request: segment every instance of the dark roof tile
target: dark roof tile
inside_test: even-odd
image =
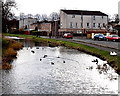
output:
[[[82,10],[60,10],[66,13],[67,14],[82,15],[91,15],[104,16],[108,16],[108,15],[99,11],[94,11]]]

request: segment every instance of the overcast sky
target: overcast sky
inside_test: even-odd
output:
[[[22,12],[23,13],[25,13],[25,15],[29,14],[29,13],[34,15],[37,14],[45,14],[50,15],[50,13],[55,12],[59,12],[60,9],[69,9],[84,10],[96,11],[100,11],[105,13],[109,15],[113,15],[118,13],[118,3],[120,0],[15,0],[17,4],[18,10],[16,11],[15,12],[17,16]]]

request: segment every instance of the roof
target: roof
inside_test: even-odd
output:
[[[82,15],[91,15],[104,16],[108,16],[108,15],[99,11],[94,11],[82,10],[60,10],[66,13],[67,14]]]

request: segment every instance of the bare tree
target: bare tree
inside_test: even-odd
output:
[[[117,14],[115,14],[115,22],[118,23],[119,23],[119,15]]]
[[[52,21],[59,20],[60,17],[58,13],[54,12],[52,12],[49,17]]]
[[[47,15],[45,14],[43,14],[41,19],[43,20],[41,21],[47,21],[48,19]]]
[[[37,14],[33,17],[35,18],[39,21],[40,21],[42,17],[41,16],[40,14]]]
[[[20,20],[25,18],[26,17],[24,13],[20,13]]]
[[[12,8],[16,8],[16,2],[13,0],[6,0],[6,2],[2,1],[2,30],[3,32],[7,32],[8,29],[9,31],[9,21],[13,19],[14,15],[12,12]]]
[[[33,15],[32,14],[28,14],[27,17],[28,18],[33,18]]]

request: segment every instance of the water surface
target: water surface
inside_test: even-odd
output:
[[[24,44],[25,46],[22,50],[18,51],[17,59],[15,59],[12,63],[13,67],[11,70],[2,72],[3,89],[3,93],[6,94],[71,94],[100,94],[117,94],[118,92],[118,76],[114,71],[112,68],[107,65],[107,70],[97,69],[98,65],[102,65],[101,66],[106,62],[98,58],[73,49],[69,49],[64,47],[50,47],[36,43],[26,42]],[[98,64],[97,63],[91,61],[95,59],[98,59]]]

